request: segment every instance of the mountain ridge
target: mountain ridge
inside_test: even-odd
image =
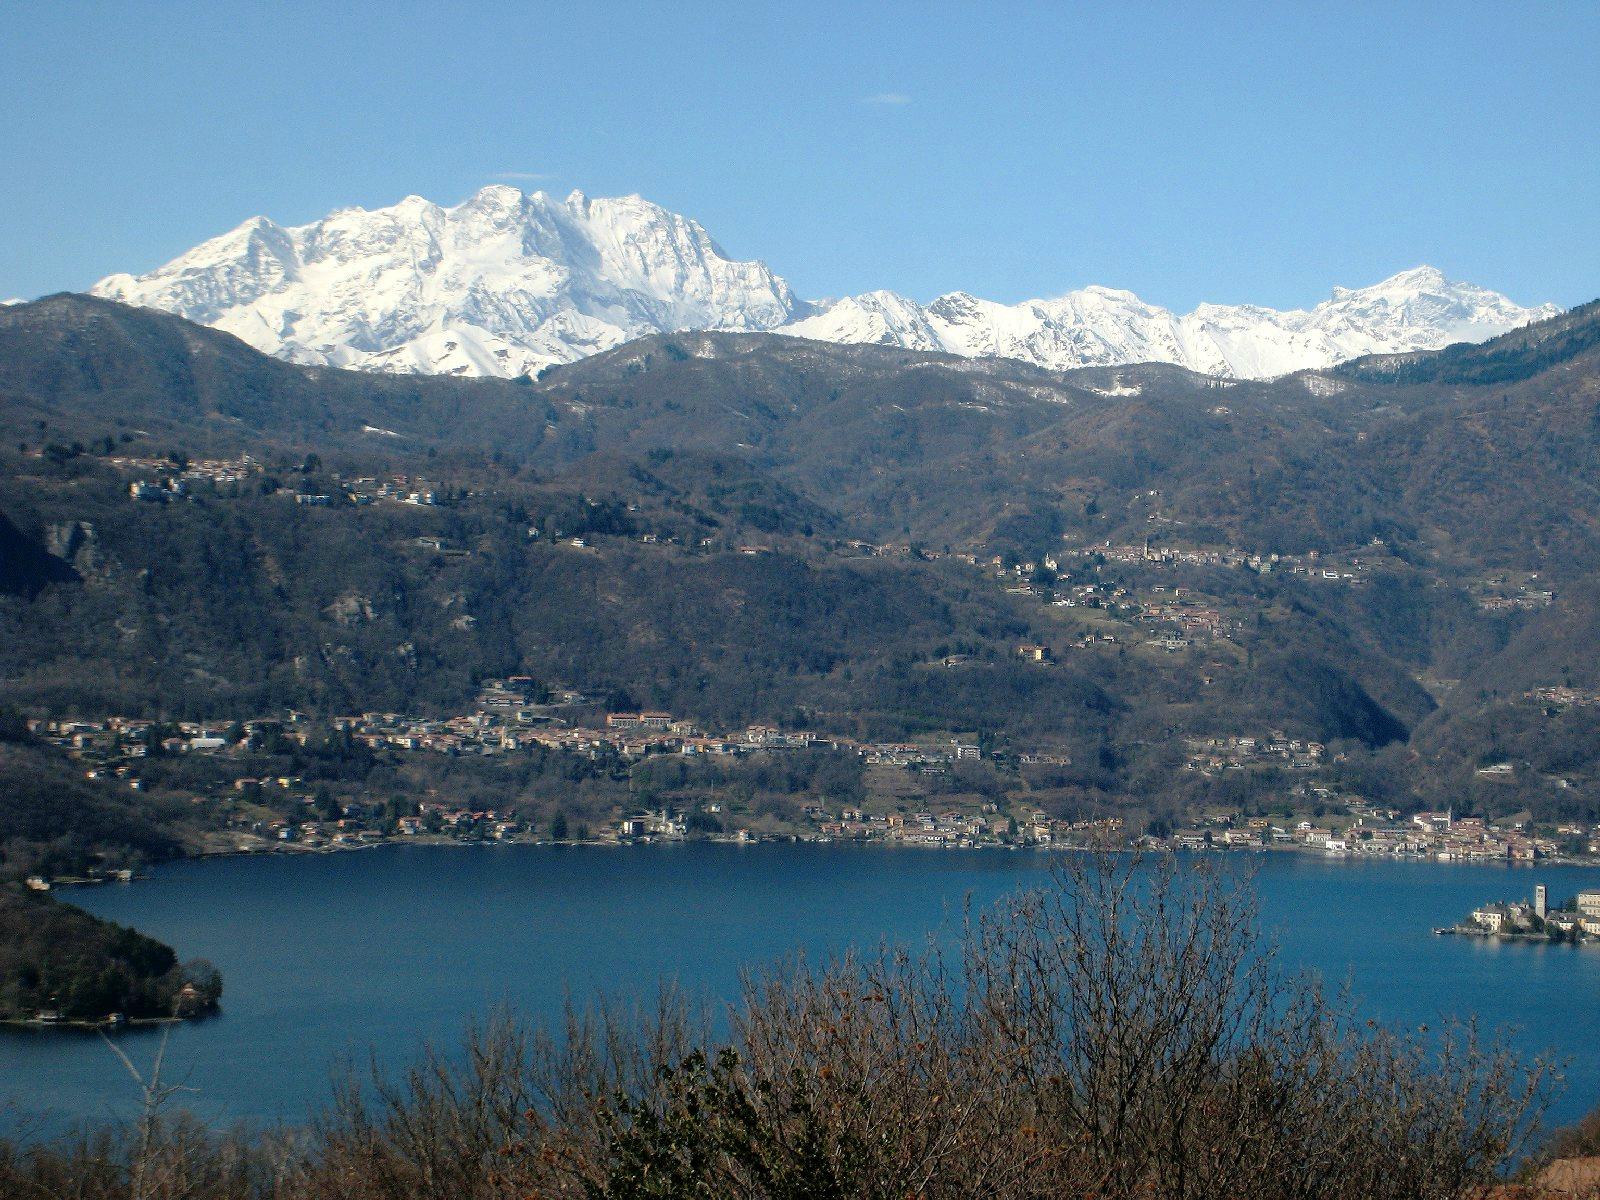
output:
[[[1366,354],[1401,354],[1490,337],[1560,311],[1551,305],[1524,307],[1486,289],[1450,280],[1431,266],[1409,269],[1368,288],[1334,288],[1329,299],[1309,309],[1275,310],[1261,306],[1205,304],[1180,315],[1123,290],[1093,285],[1057,297],[1004,304],[957,291],[924,304],[885,290],[829,300],[804,301],[762,261],[731,259],[700,224],[635,195],[593,199],[576,190],[563,199],[493,184],[451,208],[412,195],[385,209],[344,208],[306,225],[287,227],[259,215],[144,275],[110,274],[90,290],[96,296],[170,312],[231,332],[262,351],[296,362],[382,372],[513,378],[571,362],[649,334],[699,329],[783,333],[820,340],[1013,359],[1052,369],[1165,361],[1217,377],[1262,378],[1331,366]]]
[[[1176,805],[1209,793],[1205,775],[1183,771],[1184,740],[1272,730],[1341,746],[1331,782],[1375,799],[1439,807],[1451,800],[1565,816],[1600,796],[1591,629],[1600,595],[1599,310],[1594,305],[1460,354],[1435,354],[1436,377],[1394,382],[1380,360],[1358,372],[1224,383],[1163,363],[1051,372],[1007,359],[980,360],[753,333],[688,332],[645,337],[526,382],[369,374],[277,362],[216,329],[94,298],[64,296],[0,312],[0,508],[17,532],[0,547],[17,568],[0,596],[0,644],[16,701],[52,710],[131,711],[159,696],[202,718],[279,709],[456,712],[479,679],[521,672],[726,727],[804,717],[880,739],[962,727],[978,711],[1017,746],[1051,743],[1075,765],[1050,794],[1064,803]],[[154,503],[130,484],[250,454],[244,478],[208,484],[205,473]],[[422,477],[446,499],[436,505],[357,499],[380,481]],[[1536,691],[1576,688],[1569,711],[1551,717]],[[1016,655],[1020,644],[1052,645],[1058,661],[1042,668]],[[1262,775],[1256,799],[1280,798],[1286,781]],[[1517,764],[1511,780],[1476,769],[1500,760]],[[92,529],[92,557],[69,545]]]

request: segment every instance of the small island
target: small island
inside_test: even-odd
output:
[[[222,988],[221,973],[203,959],[181,964],[170,946],[134,931],[50,898],[0,886],[0,1023],[45,1027],[108,1027],[201,1017],[217,1010]]]
[[[1600,889],[1584,889],[1560,906],[1549,905],[1547,886],[1537,884],[1530,899],[1515,901],[1498,901],[1481,905],[1456,925],[1435,930],[1439,934],[1457,934],[1514,940],[1586,943],[1600,940]]]

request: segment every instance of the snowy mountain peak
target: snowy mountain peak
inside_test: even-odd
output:
[[[1144,301],[1130,291],[1094,285],[1058,297],[1004,305],[953,292],[924,307],[894,296],[894,305],[875,300],[888,292],[831,302],[785,330],[828,340],[877,343],[971,355],[1001,355],[1054,369],[1162,360],[1219,376],[1268,377],[1299,370],[1323,368],[1359,355],[1439,348],[1456,341],[1479,341],[1560,311],[1553,304],[1526,309],[1489,290],[1450,280],[1436,268],[1424,266],[1401,272],[1367,288],[1334,288],[1330,299],[1309,310],[1279,310],[1253,305],[1202,304],[1182,316]]]
[[[399,372],[515,376],[592,354],[645,334],[684,328],[771,329],[802,311],[786,284],[761,263],[729,260],[699,225],[639,198],[591,199],[575,191],[563,201],[496,183],[449,209],[413,195],[386,209],[346,208],[308,225],[286,228],[257,217],[144,276],[112,275],[95,286],[94,294],[173,312],[227,330],[261,349],[295,361]]]
[[[169,311],[229,331],[262,350],[291,360],[390,372],[515,376],[584,357],[646,334],[693,329],[773,331],[837,342],[882,344],[971,356],[1007,356],[1055,369],[1161,360],[1211,374],[1254,377],[1328,366],[1356,355],[1437,348],[1455,340],[1480,340],[1555,312],[1555,307],[1524,308],[1489,290],[1451,281],[1433,267],[1416,267],[1365,288],[1334,288],[1330,299],[1307,311],[1206,304],[1180,316],[1120,289],[1097,286],[1010,306],[955,291],[924,305],[887,290],[805,304],[763,262],[730,258],[700,224],[635,195],[592,198],[575,189],[563,199],[493,183],[451,208],[412,194],[386,209],[344,208],[310,224],[287,228],[259,215],[145,275],[110,275],[91,290],[102,297]]]
[[[1336,300],[1358,294],[1406,293],[1451,287],[1450,282],[1441,270],[1427,265],[1399,272],[1376,284],[1365,288],[1354,289],[1336,286],[1332,290],[1332,299]]]
[[[509,184],[491,184],[483,187],[470,198],[469,203],[476,202],[481,204],[498,203],[510,206],[519,206],[528,197],[518,188]],[[414,196],[408,196],[407,201],[421,199]],[[534,196],[544,197],[542,192],[534,192]]]

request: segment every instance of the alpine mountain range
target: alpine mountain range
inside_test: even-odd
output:
[[[1362,289],[1334,288],[1331,298],[1305,311],[1207,303],[1180,315],[1121,290],[1094,285],[1057,297],[1007,305],[955,291],[924,305],[889,291],[805,302],[763,262],[731,259],[698,223],[636,196],[565,199],[496,184],[449,208],[412,195],[389,208],[345,208],[310,224],[288,227],[258,216],[145,275],[113,274],[91,289],[97,296],[165,311],[232,333],[262,351],[294,362],[395,373],[516,378],[601,352],[640,336],[684,330],[774,332],[831,342],[876,344],[971,357],[1006,356],[1052,370],[1163,361],[1216,377],[1267,378],[1372,354],[1402,353],[1482,340],[1558,313],[1557,305],[1520,306],[1502,295],[1419,266]]]

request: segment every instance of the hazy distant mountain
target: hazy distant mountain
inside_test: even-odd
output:
[[[791,324],[784,331],[831,341],[881,343],[974,356],[1005,356],[1056,369],[1160,361],[1215,375],[1265,378],[1305,369],[1322,369],[1361,355],[1435,349],[1460,341],[1480,341],[1560,311],[1554,304],[1527,309],[1490,290],[1448,280],[1433,267],[1419,267],[1363,289],[1335,288],[1332,298],[1309,310],[1280,311],[1258,306],[1204,304],[1181,316],[1120,290],[1091,286],[1058,298],[1005,305],[954,292],[923,306],[884,291],[838,301],[816,315]]]
[[[387,209],[345,209],[309,225],[287,228],[259,216],[144,276],[112,275],[94,286],[95,295],[175,313],[231,332],[264,351],[290,360],[401,373],[516,376],[597,353],[639,336],[685,329],[776,331],[822,340],[1014,358],[1053,369],[1161,361],[1216,375],[1260,377],[1329,366],[1360,355],[1405,353],[1490,337],[1559,311],[1551,304],[1527,309],[1492,291],[1450,280],[1428,266],[1406,271],[1367,289],[1342,289],[1310,311],[1205,304],[1182,316],[1112,288],[1090,287],[1053,299],[1006,305],[955,292],[924,305],[886,291],[805,304],[764,263],[729,259],[700,225],[637,197],[591,199],[575,192],[564,200],[494,185],[449,209],[412,196]]]

